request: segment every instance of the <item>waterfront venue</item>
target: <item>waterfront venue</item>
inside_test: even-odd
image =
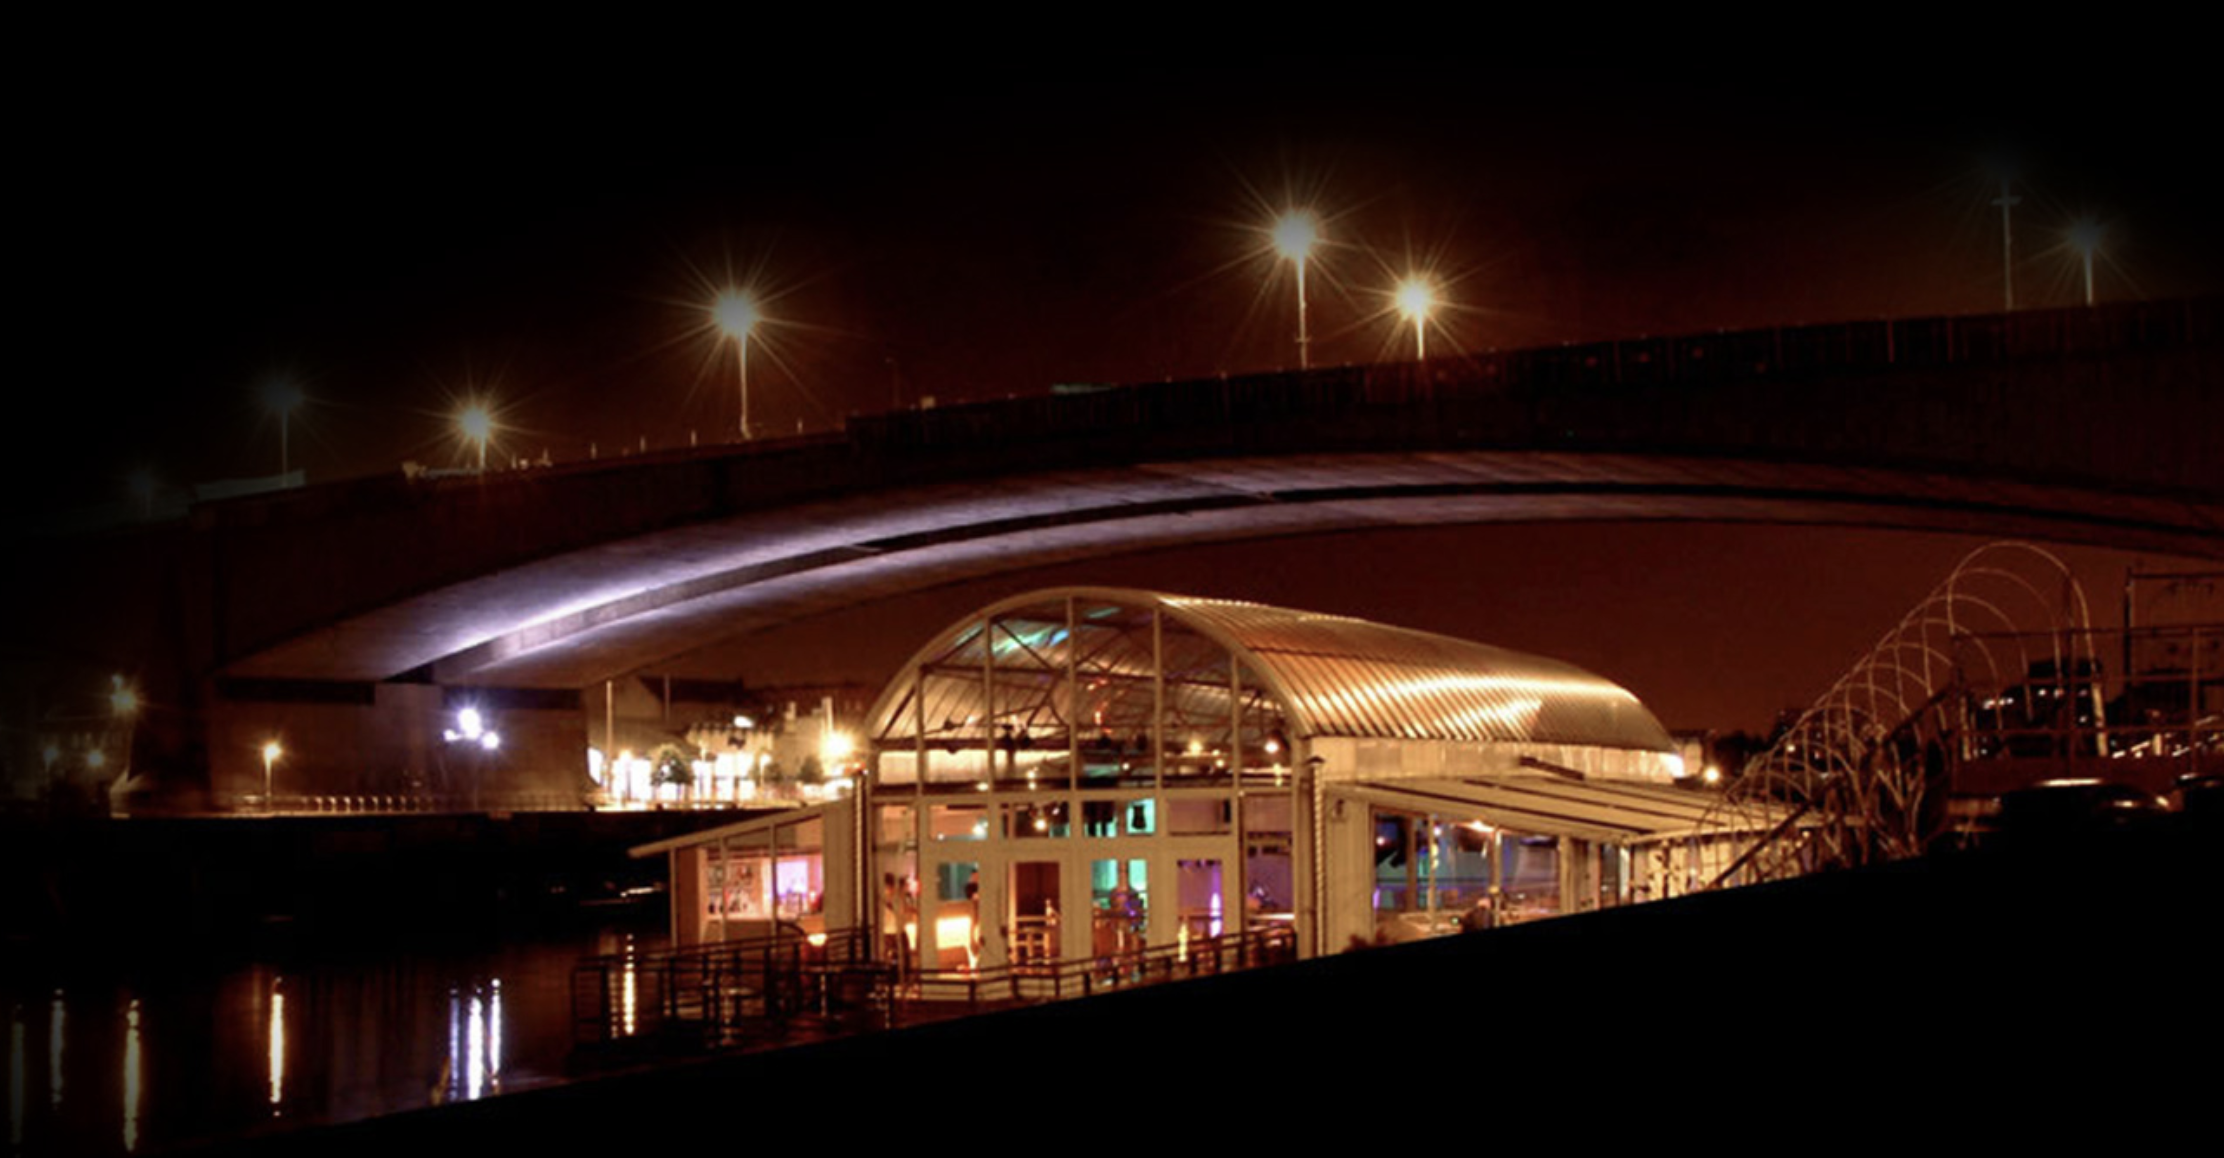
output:
[[[1301,957],[1668,896],[1705,886],[1735,862],[1743,842],[1688,782],[1671,736],[1630,691],[1561,661],[1342,616],[1128,589],[1058,588],[1008,598],[960,618],[923,645],[883,689],[867,718],[867,775],[840,799],[639,847],[635,855],[670,857],[674,945],[760,938],[784,922],[816,935],[870,927],[874,957],[922,976],[1097,962],[1278,931]]]

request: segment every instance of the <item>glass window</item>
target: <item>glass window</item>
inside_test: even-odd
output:
[[[933,806],[930,813],[933,839],[938,842],[951,841],[977,841],[987,839],[989,824],[989,813],[986,805],[978,804]]]
[[[1091,862],[1091,884],[1093,915],[1092,943],[1094,956],[1100,960],[1139,951],[1146,943],[1149,907],[1148,861],[1140,858],[1100,859]]]
[[[913,813],[911,804],[897,805],[882,805],[879,810],[880,819],[878,841],[883,846],[901,847],[912,842],[915,837],[912,830]]]
[[[1245,910],[1248,923],[1287,922],[1294,919],[1294,872],[1291,840],[1286,834],[1249,837],[1245,844]]]
[[[1108,838],[1118,836],[1120,807],[1118,801],[1106,800],[1086,800],[1082,802],[1084,835],[1093,838]]]
[[[983,941],[980,906],[980,875],[978,862],[944,862],[937,866],[934,936],[934,968],[951,971],[974,968],[978,963]]]
[[[1232,814],[1231,802],[1225,797],[1201,798],[1177,798],[1168,801],[1168,832],[1173,835],[1200,835],[1228,833],[1232,830],[1231,818]]]
[[[1006,805],[1005,810],[1007,836],[1011,839],[1063,838],[1070,835],[1070,805],[1065,800]]]
[[[1180,928],[1191,938],[1219,937],[1224,929],[1223,875],[1221,861],[1217,859],[1184,859],[1177,862],[1177,886]]]
[[[1248,833],[1275,833],[1288,834],[1293,832],[1293,799],[1287,794],[1251,794],[1244,797],[1243,804],[1244,830]]]

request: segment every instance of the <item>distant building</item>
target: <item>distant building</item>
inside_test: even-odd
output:
[[[858,683],[753,687],[743,682],[639,674],[586,692],[590,741],[589,766],[602,804],[618,806],[661,803],[794,804],[821,797],[826,787],[851,775],[858,766],[856,738],[873,690]]]

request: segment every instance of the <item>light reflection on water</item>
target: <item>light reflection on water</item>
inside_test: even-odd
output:
[[[273,1116],[279,1116],[282,1111],[285,1071],[285,995],[282,987],[284,978],[273,979],[271,987],[271,1009],[268,1020],[269,1062],[269,1098]]]
[[[26,1032],[21,1006],[11,1002],[11,1018],[9,1064],[9,1131],[10,1153],[21,1150],[26,1106],[25,1102],[27,1057],[25,1046]]]
[[[561,1081],[572,1042],[570,970],[581,956],[631,949],[633,934],[622,928],[464,951],[384,950],[313,960],[257,961],[218,971],[71,981],[57,989],[50,978],[10,998],[7,1149],[10,1156],[126,1154],[310,1122],[346,1120]],[[641,934],[649,948],[663,944],[659,931]],[[43,1067],[34,1041],[46,1038]]]
[[[128,1004],[125,1016],[126,1040],[121,1081],[123,1105],[122,1145],[127,1153],[138,1149],[142,1095],[142,1050],[139,1000],[133,997]]]
[[[48,1070],[52,1105],[58,1108],[61,1104],[65,1071],[62,1064],[64,1041],[64,1028],[66,1009],[63,991],[56,990],[52,999],[50,1022],[49,1063]]]

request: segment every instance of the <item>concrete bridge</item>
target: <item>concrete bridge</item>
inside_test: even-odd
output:
[[[370,706],[394,687],[578,690],[736,634],[926,586],[1052,562],[1179,544],[1392,526],[1508,521],[1657,518],[1869,525],[2067,540],[2187,556],[2224,555],[2224,298],[1999,315],[1893,320],[1696,335],[1065,393],[852,419],[845,432],[466,477],[378,477],[205,505],[181,528],[111,545],[162,577],[159,611],[120,617],[143,623],[151,650],[173,655],[182,700],[219,685],[218,699],[330,699]]]

